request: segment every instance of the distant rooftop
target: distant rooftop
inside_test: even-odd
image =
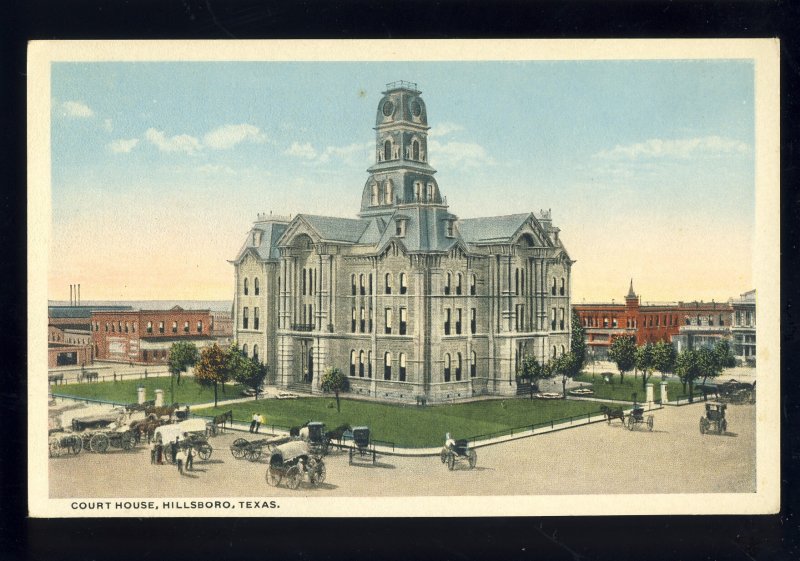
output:
[[[402,80],[397,81],[386,84],[387,91],[398,89],[408,89],[419,93],[418,87],[418,83]]]

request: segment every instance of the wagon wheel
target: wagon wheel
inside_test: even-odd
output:
[[[131,450],[135,448],[136,442],[136,437],[132,431],[126,431],[121,438],[121,445],[122,449],[127,451]]]
[[[286,472],[287,485],[290,489],[294,490],[298,488],[303,477],[302,472],[298,466],[293,466]]]
[[[705,434],[705,433],[707,429],[707,422],[705,418],[701,417],[700,420],[699,425],[699,429],[701,434]]]
[[[246,453],[246,448],[248,441],[242,438],[238,438],[231,444],[230,450],[234,458],[239,459],[243,458]]]
[[[204,443],[199,446],[198,450],[198,454],[203,461],[207,460],[211,457],[213,450],[210,444]]]
[[[321,484],[324,482],[326,475],[326,468],[324,463],[322,460],[316,461],[311,461],[309,467],[309,478],[311,483],[316,486]]]
[[[108,450],[110,444],[110,440],[108,436],[104,433],[95,433],[90,440],[90,451],[102,453]]]
[[[83,447],[83,442],[81,438],[77,436],[73,435],[69,439],[68,449],[71,454],[76,455],[82,451]]]
[[[447,461],[448,452],[447,448],[442,448],[440,455],[441,462],[444,463]]]
[[[652,432],[654,423],[654,419],[653,415],[649,415],[647,419],[647,422],[648,430]]]
[[[56,437],[51,437],[49,440],[49,457],[56,457],[60,455],[61,449],[60,438]]]
[[[355,450],[351,449],[349,451],[349,465],[352,465],[353,463],[354,451]]]
[[[455,456],[453,453],[449,453],[447,459],[447,463],[448,469],[452,471],[454,469],[455,461]]]
[[[266,475],[266,480],[269,486],[277,486],[280,482],[282,478],[282,474],[279,470],[274,470],[271,466],[267,468]]]
[[[249,446],[246,451],[246,459],[252,462],[257,462],[260,458],[262,454],[262,450],[260,446]]]
[[[171,464],[174,460],[174,458],[172,454],[172,449],[171,445],[168,444],[163,447],[163,457],[164,461]]]
[[[477,462],[477,453],[473,450],[469,450],[468,455],[469,465],[470,469],[474,468]]]

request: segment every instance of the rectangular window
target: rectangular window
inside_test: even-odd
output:
[[[355,275],[352,275],[351,278],[351,283],[352,295],[356,295],[357,293],[356,283],[355,279]]]
[[[146,330],[148,334],[151,334],[152,332],[152,322],[147,322],[147,326]],[[112,333],[113,331],[113,323],[112,325]]]
[[[190,326],[188,321],[185,321],[184,326],[184,333],[189,333],[190,329]]]
[[[385,308],[385,334],[392,334],[392,308]]]
[[[243,309],[242,328],[244,329],[248,329],[249,327],[249,312],[248,307],[244,307]]]
[[[363,305],[360,309],[360,330],[362,333],[365,332],[366,326],[366,311]]]
[[[451,311],[448,307],[445,311],[444,331],[444,335],[449,335],[450,333]]]
[[[366,293],[365,283],[364,276],[362,273],[359,278],[360,288],[360,295],[365,295]]]
[[[609,321],[607,317],[604,317],[603,320],[603,328],[608,328],[609,326]]]
[[[197,331],[198,333],[202,333],[203,329],[203,323],[202,321],[198,321],[197,324]],[[258,320],[258,308],[256,308],[256,324]],[[257,324],[256,327],[257,329]]]
[[[253,328],[257,330],[259,327],[260,320],[259,313],[259,307],[255,307],[254,309]],[[202,322],[198,322],[198,333],[202,332]]]
[[[456,334],[461,334],[462,316],[462,309],[458,308],[457,310],[456,308],[456,315],[455,330]]]
[[[408,289],[407,282],[407,278],[406,273],[400,273],[400,294],[406,294]]]
[[[402,306],[399,310],[399,335],[406,335],[407,331],[407,309]]]
[[[551,315],[551,330],[554,331],[556,330],[556,314],[557,312],[556,308],[552,308]]]
[[[356,323],[357,319],[356,314],[356,309],[354,306],[352,309],[351,328],[351,332],[355,333],[356,331]]]
[[[369,320],[368,328],[368,332],[372,333],[373,331],[373,310],[370,306],[369,311],[369,317],[368,322]]]
[[[160,322],[159,323],[159,333],[163,334],[164,332],[164,322],[162,321]]]
[[[618,326],[618,321],[616,317],[613,317],[612,320],[612,326],[613,328],[617,328]]]
[[[471,310],[470,329],[472,334],[476,334],[476,308],[472,308]]]
[[[387,273],[385,277],[385,294],[388,294],[386,295],[392,294],[392,275],[391,273]]]
[[[178,325],[176,321],[175,320],[172,324],[172,333],[177,333],[178,329]]]

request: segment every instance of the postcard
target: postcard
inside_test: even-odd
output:
[[[32,517],[116,517],[484,516],[775,513],[780,505],[779,45],[776,39],[741,40],[135,41],[33,41],[28,53],[29,512]]]

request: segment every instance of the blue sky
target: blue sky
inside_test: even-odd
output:
[[[573,297],[576,302],[623,298],[631,277],[645,300],[727,299],[751,288],[754,226],[754,81],[752,61],[567,61],[563,62],[267,63],[53,63],[52,68],[52,240],[49,271],[49,298],[67,298],[70,283],[82,283],[84,299],[189,298],[231,298],[233,281],[232,260],[257,212],[356,215],[372,156],[375,110],[386,83],[401,79],[417,82],[427,105],[431,137],[428,156],[453,213],[465,218],[550,208],[573,260]]]

